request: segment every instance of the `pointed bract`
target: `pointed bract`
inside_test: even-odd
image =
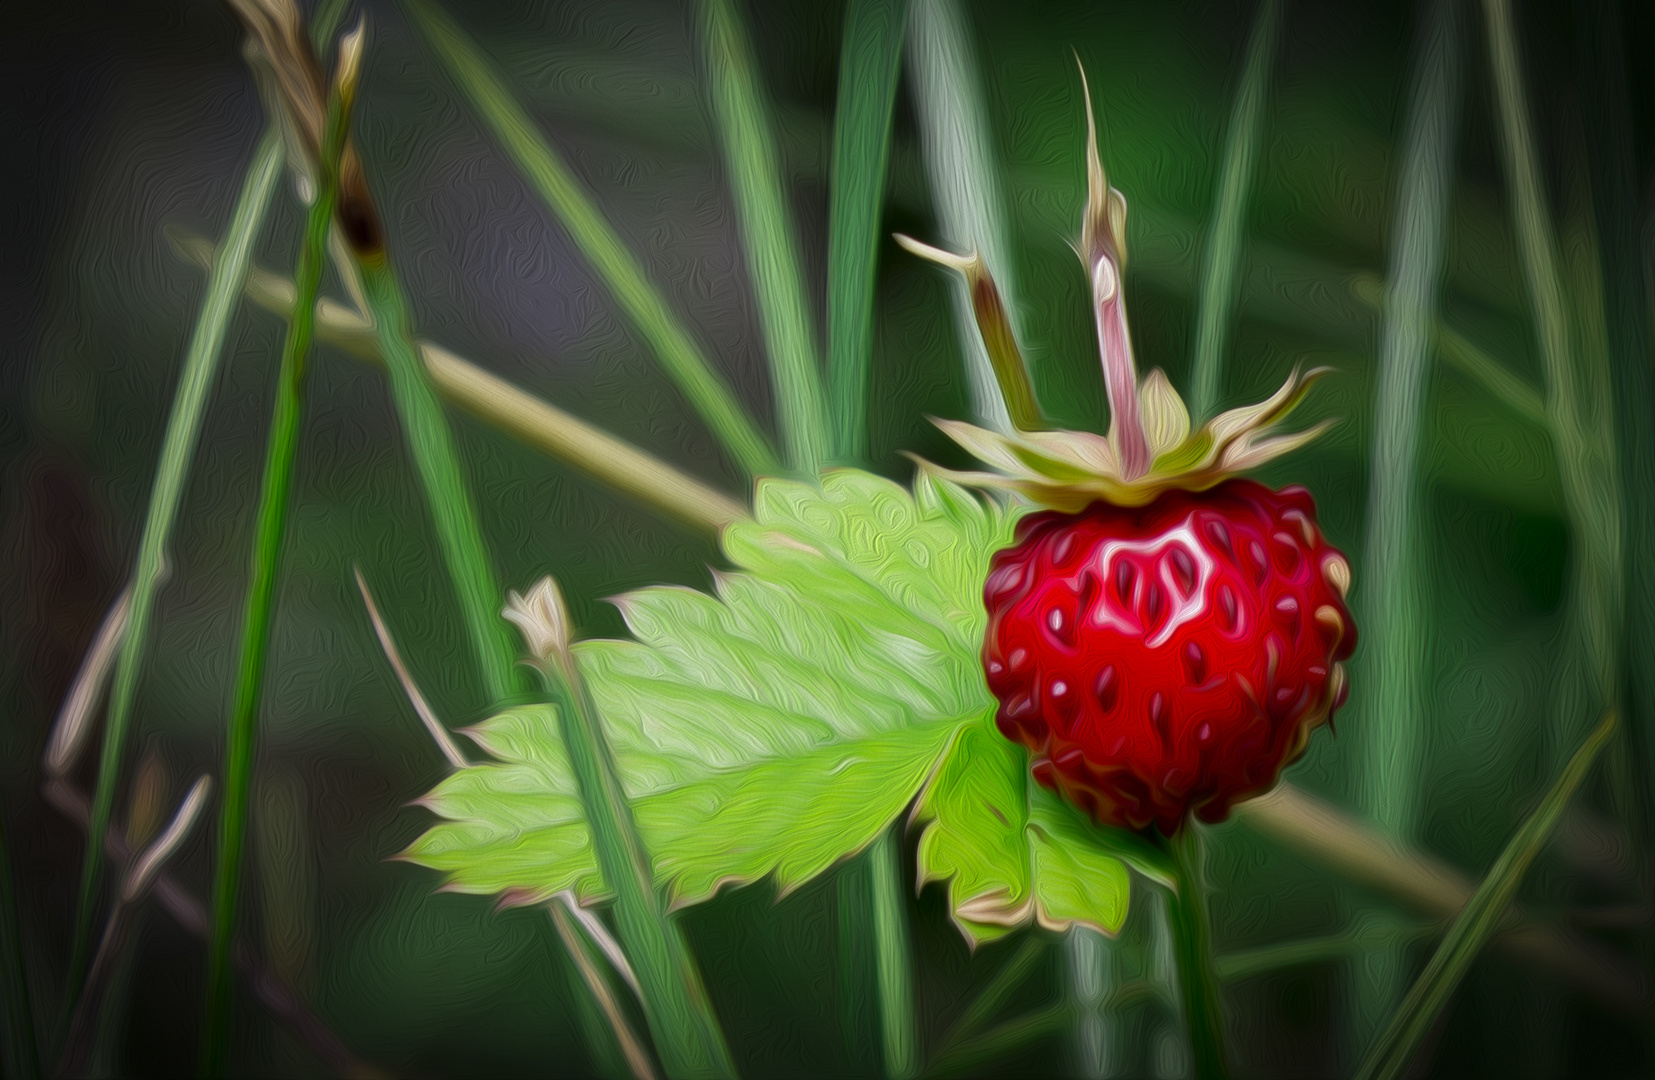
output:
[[[1264,403],[1223,413],[1192,434],[1185,405],[1160,370],[1150,373],[1139,389],[1153,461],[1147,470],[1133,477],[1119,462],[1111,442],[1088,432],[1017,432],[1007,435],[958,421],[933,420],[946,435],[997,472],[956,472],[927,464],[928,471],[964,485],[1016,492],[1045,507],[1073,512],[1100,500],[1120,506],[1143,506],[1170,489],[1202,491],[1301,447],[1332,427],[1331,419],[1300,432],[1280,433],[1276,427],[1303,398],[1307,387],[1328,370],[1320,368],[1302,373],[1296,369],[1277,393]]]

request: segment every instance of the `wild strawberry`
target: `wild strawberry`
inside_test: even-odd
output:
[[[1280,436],[1274,429],[1324,371],[1297,372],[1267,401],[1219,415],[1193,433],[1186,406],[1160,370],[1137,379],[1121,290],[1126,209],[1122,194],[1108,186],[1098,156],[1088,100],[1088,195],[1080,251],[1090,277],[1112,424],[1107,436],[1044,428],[997,290],[979,257],[958,257],[899,236],[905,248],[966,274],[982,335],[1005,394],[1013,425],[1007,434],[953,421],[936,421],[941,429],[997,471],[961,473],[924,466],[964,483],[1013,492],[1049,509],[1022,522],[1016,546],[996,554],[983,591],[989,619],[982,657],[1001,732],[1031,750],[1033,775],[1104,824],[1174,833],[1190,812],[1208,821],[1223,820],[1234,802],[1267,789],[1347,696],[1344,661],[1355,648],[1355,629],[1344,602],[1350,565],[1322,538],[1309,492],[1295,486],[1276,492],[1236,475],[1303,445],[1328,426]]]
[[[1137,510],[1096,503],[1078,515],[1051,511],[1022,521],[1016,546],[996,555],[984,591],[990,618],[983,653],[988,685],[1001,704],[996,717],[1001,733],[1031,749],[1034,775],[1102,822],[1135,828],[1155,825],[1169,836],[1189,811],[1208,821],[1222,820],[1232,803],[1271,786],[1283,765],[1303,752],[1310,734],[1342,701],[1347,686],[1341,663],[1355,646],[1341,590],[1349,568],[1316,529],[1312,499],[1301,487],[1275,492],[1249,480],[1231,480],[1207,492],[1170,491]]]

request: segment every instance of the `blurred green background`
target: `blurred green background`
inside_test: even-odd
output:
[[[112,4],[70,0],[11,9],[6,37],[5,353],[0,379],[4,576],[0,639],[0,792],[17,875],[29,972],[42,1002],[59,993],[83,837],[40,801],[38,763],[51,720],[97,624],[128,574],[180,359],[205,282],[169,250],[164,226],[220,234],[263,119],[230,13],[212,2]],[[413,801],[445,773],[380,655],[351,576],[360,565],[427,695],[453,727],[483,716],[462,629],[380,371],[327,348],[314,361],[260,734],[249,935],[357,1054],[388,1071],[422,1076],[579,1074],[588,1058],[546,917],[434,891],[436,874],[390,861],[429,821]],[[1105,163],[1131,206],[1127,291],[1139,361],[1188,386],[1198,272],[1253,3],[966,4],[1006,199],[1018,311],[1042,401],[1060,423],[1101,430],[1106,414],[1085,284],[1069,243],[1079,231],[1084,121],[1074,55],[1091,75]],[[1335,366],[1305,409],[1343,422],[1314,447],[1268,467],[1265,480],[1311,487],[1329,538],[1352,557],[1357,615],[1382,583],[1363,575],[1378,315],[1358,286],[1387,272],[1417,13],[1413,3],[1288,3],[1250,208],[1223,402],[1261,399],[1301,360]],[[1571,536],[1551,437],[1437,357],[1427,380],[1420,502],[1427,667],[1420,845],[1474,877],[1484,872],[1594,718],[1554,719],[1567,682]],[[734,469],[457,93],[396,4],[375,2],[358,131],[419,333],[739,496]],[[449,8],[493,58],[754,413],[771,415],[763,348],[703,89],[693,4],[469,2]],[[133,759],[163,762],[170,801],[219,760],[281,322],[247,307],[237,313],[185,499],[137,714]],[[623,632],[608,596],[651,582],[708,586],[717,546],[468,418],[452,414],[504,588],[555,572],[586,635]],[[686,919],[743,1074],[835,1075],[870,1067],[843,1038],[832,879],[778,902],[767,884],[730,892]],[[1508,206],[1480,17],[1467,4],[1443,318],[1535,388],[1545,385]],[[1488,952],[1460,993],[1431,1050],[1430,1075],[1630,1075],[1648,1067],[1639,1027],[1502,953]],[[875,469],[906,481],[905,451],[964,464],[924,417],[969,414],[945,278],[882,242],[870,428]],[[824,287],[828,172],[842,10],[839,4],[744,4],[775,118],[816,303]],[[1234,823],[1216,830],[1211,869],[1219,953],[1346,930],[1393,903]],[[1349,956],[1289,966],[1226,985],[1239,1072],[1320,1077],[1352,1066]],[[1582,75],[1601,63],[1571,3],[1521,3],[1516,14],[1545,179],[1558,222],[1592,222]],[[154,911],[134,948],[110,1044],[117,1073],[179,1075],[195,1064],[203,948]],[[1534,911],[1574,921],[1582,910],[1643,904],[1642,922],[1590,931],[1622,951],[1648,938],[1650,887],[1580,837],[1628,838],[1606,790],[1589,790],[1524,888]],[[934,886],[915,900],[921,1032],[935,1040],[1017,945],[968,952]],[[1288,777],[1354,810],[1366,697],[1359,650],[1350,704]],[[907,82],[898,98],[886,230],[938,236]],[[249,1075],[315,1075],[322,1065],[248,1000],[236,1059]],[[1160,1044],[1165,1010],[1152,1001],[1123,1010],[1117,1073],[1177,1075],[1182,1063]],[[285,179],[255,259],[287,275],[303,215]],[[1631,162],[1645,178],[1655,85],[1635,61],[1628,72]],[[1067,1027],[983,1071],[1079,1071]],[[1017,1000],[1032,1006],[1061,1000],[1067,978],[1056,938]],[[1647,55],[1655,13],[1635,2],[1617,11],[1626,58]],[[173,868],[201,896],[209,883],[205,831]],[[1146,907],[1122,936],[1121,971],[1141,964]],[[287,835],[302,837],[291,873],[260,874]]]

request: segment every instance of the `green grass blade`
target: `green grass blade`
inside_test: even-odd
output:
[[[874,302],[883,197],[892,139],[892,126],[907,0],[850,0],[843,29],[830,182],[827,318],[828,370],[832,393],[834,456],[844,462],[862,461],[867,456],[867,397],[871,388]]]
[[[870,849],[869,858],[873,891],[873,917],[881,1035],[885,1072],[889,1080],[908,1080],[918,1073],[919,1047],[914,1005],[913,966],[900,852],[897,839],[900,822],[883,832]]]
[[[230,313],[247,272],[252,246],[267,212],[284,156],[279,135],[272,128],[260,140],[244,182],[226,236],[209,275],[205,297],[190,340],[163,443],[134,570],[127,630],[117,658],[82,869],[64,1015],[69,1016],[84,977],[104,858],[98,839],[107,833],[162,566],[200,429],[207,393],[217,369]]]
[[[874,1075],[879,1067],[877,1000],[877,989],[871,997],[868,989],[877,987],[872,940],[872,885],[869,856],[865,853],[848,861],[840,868],[837,882],[838,964],[841,1033],[847,1058],[847,1074]]]
[[[1016,290],[1004,211],[982,89],[964,15],[957,0],[912,0],[909,18],[909,62],[926,166],[944,246],[960,253],[977,250],[997,282],[1013,325],[1014,338],[1027,346],[1028,339],[1016,322]],[[962,280],[954,285],[957,336],[964,358],[974,411],[982,422],[1000,431],[1010,430],[1010,419],[991,361],[978,333],[970,293]]]
[[[1641,231],[1622,26],[1617,4],[1608,0],[1575,4],[1579,32],[1584,111],[1588,144],[1587,162],[1603,268],[1605,309],[1614,403],[1615,452],[1621,483],[1620,501],[1625,523],[1625,620],[1620,648],[1622,713],[1633,752],[1631,770],[1640,777],[1655,776],[1655,666],[1632,660],[1655,653],[1655,501],[1648,497],[1650,478],[1655,476],[1655,427],[1648,422],[1648,403],[1655,398],[1655,376],[1649,364],[1651,332]],[[1641,828],[1634,832],[1634,843],[1646,850],[1649,837],[1655,836],[1655,792],[1648,783],[1635,784]]]
[[[29,1080],[39,1075],[39,1068],[34,1017],[28,987],[14,883],[11,856],[3,825],[0,821],[0,980],[0,996],[4,997],[3,1010],[6,1076]]]
[[[484,55],[443,11],[425,0],[407,0],[407,6],[427,40],[474,108],[566,230],[694,408],[738,464],[754,476],[778,473],[781,465],[769,443],[745,412],[634,256],[595,205],[590,196],[501,81]]]
[[[1460,25],[1453,0],[1434,0],[1426,14],[1416,64],[1397,198],[1388,297],[1384,306],[1374,416],[1366,550],[1370,577],[1381,586],[1370,591],[1364,632],[1369,643],[1363,787],[1368,812],[1391,834],[1411,843],[1416,839],[1425,735],[1425,669],[1431,625],[1419,584],[1424,578],[1420,549],[1422,417],[1428,365],[1442,282],[1459,100]],[[1356,1031],[1372,1033],[1392,1011],[1404,988],[1406,949],[1401,945],[1377,950],[1369,963],[1359,966],[1353,1001]]]
[[[255,528],[249,591],[245,607],[238,672],[229,723],[215,867],[202,1056],[204,1075],[219,1076],[226,1070],[231,1018],[231,955],[239,899],[258,705],[266,666],[272,608],[290,500],[291,481],[298,442],[305,363],[312,342],[316,301],[324,262],[326,241],[339,194],[339,163],[348,128],[350,89],[330,95],[317,195],[308,213],[295,274],[296,304],[283,347]]]
[[[1515,835],[1452,926],[1426,968],[1357,1072],[1358,1080],[1395,1080],[1403,1075],[1419,1045],[1465,975],[1479,951],[1497,929],[1526,872],[1554,828],[1569,800],[1616,729],[1616,716],[1611,712],[1578,750],[1540,804]]]
[[[734,1066],[698,970],[678,923],[668,914],[663,895],[654,883],[649,854],[640,837],[599,712],[573,656],[568,613],[555,583],[546,577],[525,598],[512,594],[505,615],[522,630],[551,695],[599,867],[614,896],[618,934],[639,980],[643,1008],[667,1073],[674,1078],[735,1076]]]
[[[516,684],[509,640],[495,616],[502,598],[486,550],[477,516],[446,418],[411,336],[407,307],[401,286],[382,252],[359,260],[365,291],[404,435],[432,516],[443,558],[456,593],[485,689],[492,703],[498,704],[510,697]]]
[[[996,1014],[1009,998],[1025,981],[1045,952],[1045,943],[1038,934],[1026,935],[1017,953],[1001,967],[990,981],[976,996],[942,1039],[935,1052],[937,1061],[949,1058],[954,1048],[971,1040],[985,1023]]]
[[[829,452],[827,411],[816,335],[808,305],[798,243],[785,194],[772,124],[748,34],[733,0],[703,0],[705,63],[718,128],[775,387],[778,419],[790,468],[813,477]]]
[[[1280,29],[1281,0],[1262,0],[1249,38],[1243,72],[1230,118],[1221,183],[1202,268],[1192,383],[1191,417],[1198,424],[1215,413],[1220,393],[1222,370],[1237,294],[1236,282],[1241,259],[1243,226],[1260,143],[1269,82]]]
[[[1602,315],[1601,301],[1594,293],[1595,281],[1587,281],[1580,298],[1587,347],[1576,351],[1558,247],[1543,188],[1535,136],[1522,83],[1522,68],[1508,0],[1483,0],[1505,168],[1521,260],[1533,310],[1547,387],[1547,406],[1562,484],[1565,510],[1579,554],[1574,558],[1573,602],[1587,705],[1594,710],[1613,700],[1621,571],[1621,524],[1612,448],[1601,439],[1613,420],[1595,390],[1606,380],[1606,359],[1590,331]],[[1558,709],[1556,723],[1567,726],[1579,709]],[[1565,746],[1565,729],[1554,731],[1554,743]],[[1586,395],[1580,390],[1583,375],[1589,386]]]

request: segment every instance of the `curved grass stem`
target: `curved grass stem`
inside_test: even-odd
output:
[[[207,393],[216,372],[231,311],[248,269],[252,246],[266,215],[282,163],[282,142],[274,127],[261,139],[243,184],[229,228],[212,264],[207,290],[187,352],[164,439],[133,574],[127,631],[120,643],[90,819],[89,838],[101,837],[108,829],[149,628],[164,561],[201,425]],[[103,855],[96,842],[89,839],[84,856],[63,1017],[71,1016],[85,976],[96,903],[103,873]]]
[[[576,663],[568,614],[556,584],[548,576],[523,597],[513,593],[503,614],[521,629],[551,697],[604,884],[614,893],[618,936],[638,979],[641,1004],[667,1074],[674,1078],[733,1077],[736,1071],[708,994],[681,927],[668,913],[663,895],[654,882],[649,854],[641,839],[600,714]]]
[[[230,1021],[231,953],[239,895],[258,706],[267,659],[272,608],[286,523],[302,406],[302,382],[313,335],[315,300],[319,288],[327,238],[339,192],[339,160],[345,143],[352,87],[346,86],[330,95],[318,189],[308,215],[295,275],[298,303],[284,343],[260,496],[251,565],[251,579],[244,615],[238,672],[229,723],[215,872],[202,1057],[204,1075],[222,1075],[227,1065]]]

